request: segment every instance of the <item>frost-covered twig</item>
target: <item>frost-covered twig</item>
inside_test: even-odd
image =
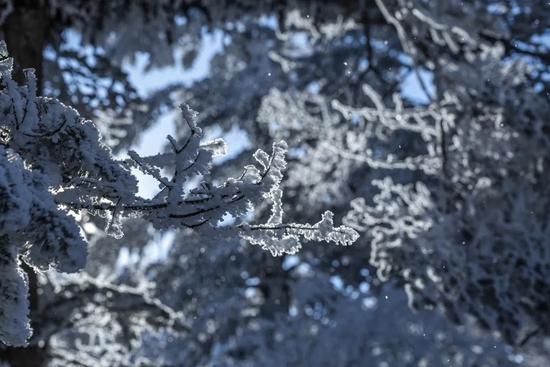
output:
[[[219,140],[202,144],[203,133],[196,123],[196,113],[187,106],[182,106],[182,115],[190,130],[183,143],[169,136],[172,152],[143,158],[134,152],[129,153],[131,160],[120,161],[113,158],[109,149],[102,143],[96,127],[71,108],[54,99],[37,97],[36,81],[32,70],[26,70],[27,86],[19,86],[11,78],[11,65],[8,59],[0,62],[2,85],[0,92],[0,108],[4,113],[0,126],[2,141],[0,148],[0,239],[0,250],[3,254],[0,303],[0,313],[4,319],[0,324],[0,340],[6,344],[23,345],[30,334],[27,318],[28,306],[25,295],[27,284],[18,265],[17,255],[22,254],[25,262],[37,269],[55,268],[65,272],[75,272],[86,264],[86,242],[72,213],[83,209],[94,215],[105,217],[107,221],[106,232],[116,237],[122,236],[121,220],[126,217],[142,217],[160,229],[194,228],[206,236],[214,234],[227,213],[241,222],[253,207],[266,201],[273,202],[273,215],[266,225],[271,228],[236,226],[232,232],[277,254],[293,253],[299,249],[302,241],[330,241],[339,244],[351,244],[357,237],[357,232],[346,227],[333,227],[332,213],[324,213],[321,222],[313,225],[282,224],[281,183],[285,166],[286,143],[275,143],[271,155],[259,149],[254,156],[259,166],[248,165],[240,177],[227,179],[216,185],[209,177],[213,156],[222,154],[226,146]],[[129,169],[130,164],[161,182],[161,190],[150,200],[137,196],[137,181]],[[0,54],[5,55],[5,44],[0,44]],[[292,246],[287,242],[290,237],[294,240]]]

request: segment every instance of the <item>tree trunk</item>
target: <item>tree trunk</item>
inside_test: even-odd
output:
[[[25,82],[24,69],[29,68],[35,69],[37,80],[37,88],[40,93],[43,87],[43,55],[48,27],[48,20],[46,10],[42,5],[42,1],[21,1],[14,3],[15,9],[9,16],[2,27],[3,34],[10,56],[14,61],[13,79],[21,84]],[[0,346],[0,361],[6,362],[12,367],[37,367],[46,366],[47,360],[46,343],[40,343],[36,340],[31,339],[29,347],[19,348]],[[39,323],[35,316],[40,313],[39,308],[38,288],[39,284],[37,275],[31,267],[23,263],[22,267],[28,275],[29,287],[29,297],[31,324],[36,336]]]
[[[48,26],[47,9],[44,8],[41,1],[23,1],[14,4],[15,8],[6,20],[3,26],[4,39],[7,45],[8,51],[10,55],[14,60],[14,68],[13,77],[16,82],[23,83],[25,80],[23,70],[27,68],[34,68],[36,73],[38,90],[42,91],[43,80],[42,76],[43,70],[43,54]]]

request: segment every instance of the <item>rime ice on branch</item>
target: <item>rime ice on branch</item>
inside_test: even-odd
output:
[[[260,167],[248,165],[239,177],[228,179],[217,185],[209,177],[212,156],[224,154],[225,146],[221,139],[201,145],[203,134],[195,122],[195,113],[185,105],[181,110],[188,124],[189,134],[182,142],[168,136],[173,151],[149,157],[142,157],[130,151],[130,159],[125,161],[115,160],[106,146],[102,143],[98,132],[92,122],[81,118],[75,110],[51,98],[37,97],[36,80],[32,70],[26,70],[27,85],[19,86],[11,78],[11,61],[2,42],[0,71],[2,75],[2,88],[0,92],[0,109],[2,116],[0,129],[0,341],[12,345],[24,345],[31,332],[27,319],[28,309],[26,276],[19,266],[18,256],[35,269],[53,268],[65,272],[79,271],[86,263],[86,242],[71,212],[82,210],[107,218],[106,232],[121,237],[121,218],[140,215],[159,228],[192,228],[214,236],[213,231],[224,231],[239,235],[276,255],[297,252],[303,240],[326,241],[349,246],[359,235],[349,227],[333,227],[331,212],[325,213],[321,221],[315,225],[290,223],[283,223],[280,184],[285,163],[286,143],[274,143],[272,155],[259,149],[254,156]],[[134,166],[159,181],[161,190],[152,200],[137,197],[137,182],[130,170]],[[273,214],[265,225],[246,224],[243,218],[254,206],[267,200],[273,202]],[[220,220],[228,214],[237,219],[238,225],[228,229],[219,228]]]

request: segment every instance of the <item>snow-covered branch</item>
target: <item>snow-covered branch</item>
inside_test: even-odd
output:
[[[32,70],[26,70],[27,85],[20,86],[11,79],[11,60],[7,57],[5,44],[1,44],[1,71],[0,109],[2,113],[0,151],[0,195],[2,203],[0,225],[0,250],[2,254],[1,307],[0,340],[7,344],[22,345],[31,333],[25,316],[28,312],[25,275],[19,267],[19,257],[37,270],[52,268],[65,272],[79,271],[86,263],[86,243],[74,213],[84,209],[90,214],[106,218],[106,231],[116,237],[122,236],[122,218],[141,216],[160,229],[193,228],[208,236],[219,229],[219,224],[226,215],[232,216],[239,224],[229,230],[276,255],[296,252],[302,241],[328,241],[347,245],[357,240],[357,232],[347,227],[333,227],[332,214],[326,213],[321,221],[314,225],[283,224],[280,184],[285,166],[286,143],[275,143],[271,155],[259,149],[254,156],[259,166],[250,164],[239,177],[214,182],[210,177],[212,157],[224,153],[225,147],[221,140],[202,144],[203,132],[196,124],[196,113],[184,104],[182,114],[190,131],[181,141],[168,136],[172,151],[145,158],[131,151],[129,160],[116,160],[102,141],[93,123],[83,118],[73,109],[54,99],[37,96],[36,79]],[[143,199],[137,195],[137,181],[130,171],[133,166],[160,182],[160,190],[153,199]],[[245,217],[253,207],[267,200],[273,203],[273,215],[264,226],[244,224]]]

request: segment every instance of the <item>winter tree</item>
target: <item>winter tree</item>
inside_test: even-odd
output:
[[[409,365],[413,366],[546,365],[548,360],[548,193],[543,177],[548,168],[548,4],[534,1],[450,2],[395,1],[325,2],[139,2],[5,2],[2,29],[15,65],[13,83],[6,54],[2,71],[5,118],[3,123],[4,177],[8,206],[2,223],[7,289],[20,303],[6,303],[12,327],[1,327],[28,344],[27,349],[2,348],[0,358],[13,365],[32,365],[301,366]],[[143,96],[125,68],[145,55],[147,71],[174,63],[192,66],[209,31],[222,35],[223,45],[211,61],[209,74],[189,87],[172,83]],[[159,116],[186,103],[200,114],[196,115],[186,107],[174,118],[175,132],[151,158],[127,150]],[[220,160],[223,143],[202,138],[214,132],[229,133],[238,129],[249,141],[239,154]],[[358,231],[362,237],[352,247],[305,246],[296,254],[300,239],[352,242],[356,235],[345,227],[332,227],[333,217]],[[151,176],[159,187],[150,200],[137,196],[136,174]],[[24,283],[29,278],[33,338],[28,338]],[[156,243],[167,244],[167,255],[151,256]],[[38,81],[24,68],[35,67]],[[61,273],[83,268],[76,276]],[[24,38],[13,24],[23,24]]]

